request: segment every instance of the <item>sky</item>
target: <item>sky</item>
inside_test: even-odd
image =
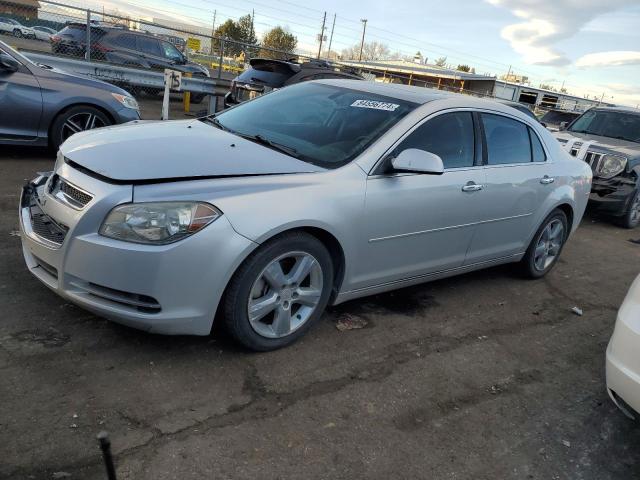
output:
[[[299,50],[303,52],[318,52],[317,39],[325,11],[327,15],[325,35],[330,36],[334,14],[336,21],[331,48],[338,51],[359,43],[362,33],[361,19],[367,19],[366,40],[386,43],[392,51],[412,56],[419,50],[430,62],[445,55],[449,64],[468,64],[478,72],[501,76],[509,72],[528,76],[533,86],[543,83],[559,88],[563,85],[573,94],[600,98],[603,94],[605,101],[633,106],[640,105],[640,0],[350,0],[175,0],[74,0],[73,4],[119,10],[146,17],[171,19],[201,27],[210,26],[216,10],[216,24],[255,11],[255,26],[259,37],[269,29],[277,25],[283,26],[297,37]]]

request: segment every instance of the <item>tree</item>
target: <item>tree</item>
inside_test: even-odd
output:
[[[265,34],[263,38],[262,45],[263,49],[260,50],[260,56],[265,58],[284,59],[290,58],[297,46],[297,38],[292,34],[288,32],[278,25]],[[267,50],[268,49],[278,50],[277,51]]]
[[[392,56],[389,48],[386,44],[375,41],[370,42],[365,42],[362,48],[362,61],[371,61],[388,59]],[[360,57],[360,44],[357,44],[342,51],[342,57],[345,59],[358,60]]]
[[[257,49],[251,47],[255,46],[258,42],[253,23],[253,19],[251,15],[248,14],[239,18],[237,24],[239,35],[239,40],[246,44],[244,49],[248,57],[257,54]]]
[[[215,30],[214,35],[215,37],[238,41],[242,41],[242,37],[240,29],[237,23],[230,19],[229,19],[221,25]],[[242,50],[242,45],[234,42],[225,42],[224,53],[227,55],[237,56]]]
[[[435,60],[435,65],[439,67],[445,67],[447,59],[447,57],[441,57]]]
[[[457,68],[458,71],[466,72],[470,72],[471,70],[471,69],[468,65],[464,64],[460,65],[458,65]]]

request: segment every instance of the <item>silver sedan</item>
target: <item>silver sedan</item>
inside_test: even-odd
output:
[[[134,327],[165,334],[209,334],[215,317],[224,323],[235,339],[253,350],[269,350],[285,346],[302,336],[320,317],[325,307],[361,297],[508,262],[518,262],[523,273],[534,278],[543,276],[554,266],[567,239],[580,223],[588,198],[592,173],[588,165],[568,155],[546,129],[522,113],[496,102],[421,88],[343,80],[323,80],[287,87],[213,116],[196,120],[144,123],[92,130],[71,136],[61,147],[54,171],[40,176],[24,187],[20,209],[23,249],[27,266],[39,280],[61,296],[100,315]]]

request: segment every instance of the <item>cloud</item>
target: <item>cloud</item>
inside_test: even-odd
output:
[[[640,51],[608,51],[606,52],[601,52],[588,54],[581,57],[575,62],[575,67],[600,67],[615,66],[636,65],[640,65]]]
[[[501,36],[510,43],[513,49],[523,56],[524,61],[531,64],[561,66],[572,63],[555,45],[560,41],[571,37],[581,30],[587,23],[599,16],[626,6],[637,4],[637,0],[486,0],[492,5],[504,7],[524,21],[505,26],[501,32]]]

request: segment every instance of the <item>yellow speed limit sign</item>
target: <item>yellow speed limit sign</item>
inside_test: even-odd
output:
[[[201,48],[201,40],[197,38],[189,37],[187,40],[187,47],[192,50],[195,51],[199,51]]]

